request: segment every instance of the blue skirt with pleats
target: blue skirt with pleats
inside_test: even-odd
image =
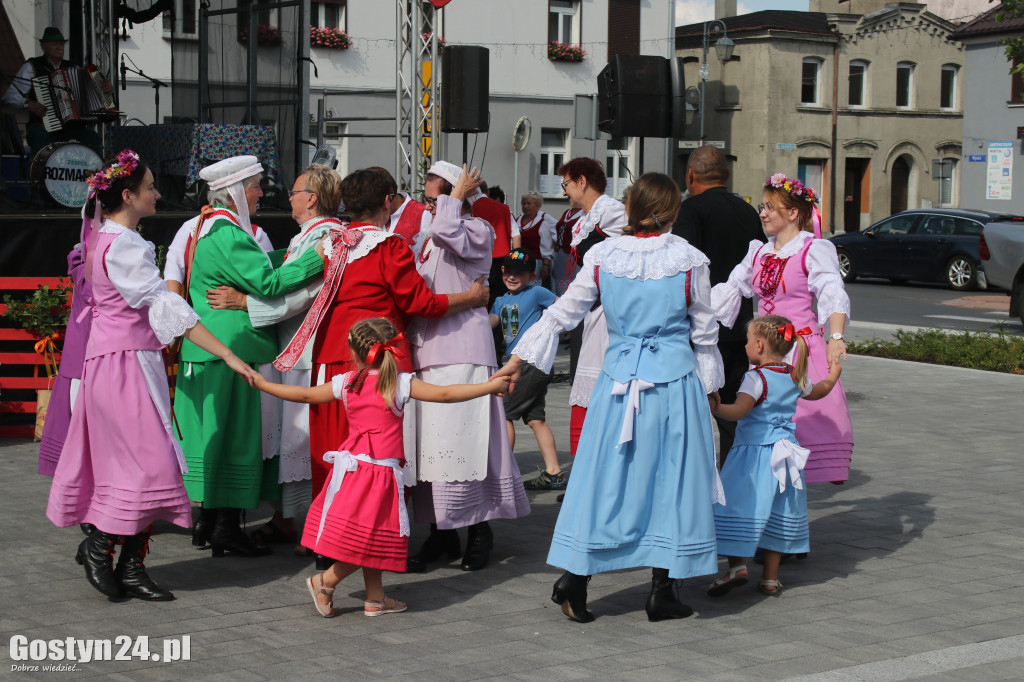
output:
[[[714,450],[711,415],[703,385],[693,371],[681,378],[640,392],[640,411],[635,416],[632,441],[618,445],[628,396],[611,396],[612,380],[602,372],[591,398],[563,504],[557,521],[547,563],[581,575],[642,566],[667,568],[672,579],[716,573],[717,557],[711,497],[714,471]]]

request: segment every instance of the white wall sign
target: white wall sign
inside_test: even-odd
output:
[[[986,199],[993,200],[1011,200],[1013,152],[1014,143],[1012,141],[988,142],[988,152],[986,192]]]

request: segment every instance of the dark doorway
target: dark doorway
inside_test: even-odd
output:
[[[912,161],[906,155],[898,157],[892,166],[891,175],[891,198],[890,213],[893,214],[908,209],[908,203],[909,181]]]
[[[861,215],[869,213],[870,201],[869,169],[870,159],[858,158],[846,158],[845,163],[844,188],[843,195],[843,232],[855,232],[862,229],[861,220]]]

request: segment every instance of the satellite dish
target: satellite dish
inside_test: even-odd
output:
[[[523,116],[517,122],[514,129],[513,138],[513,147],[516,152],[520,152],[524,150],[529,142],[531,131],[531,123],[529,117]]]

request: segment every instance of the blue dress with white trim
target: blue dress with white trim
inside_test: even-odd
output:
[[[717,349],[717,326],[711,313],[707,259],[680,237],[664,235],[650,238],[624,237],[607,240],[588,251],[579,274],[566,292],[520,340],[515,354],[545,370],[549,365],[560,329],[571,329],[600,294],[608,326],[609,346],[589,405],[571,475],[547,560],[549,564],[583,575],[642,566],[667,568],[672,579],[716,573],[717,561],[712,502],[722,492],[714,462],[713,427],[706,394],[722,385],[721,359]]]
[[[798,446],[793,419],[801,390],[790,374],[790,366],[778,362],[748,371],[739,391],[752,395],[758,401],[747,416],[738,422],[735,440],[720,473],[727,501],[725,506],[715,505],[714,515],[719,553],[726,556],[752,557],[758,547],[784,553],[809,552],[809,537],[806,490],[802,470],[810,451]]]

